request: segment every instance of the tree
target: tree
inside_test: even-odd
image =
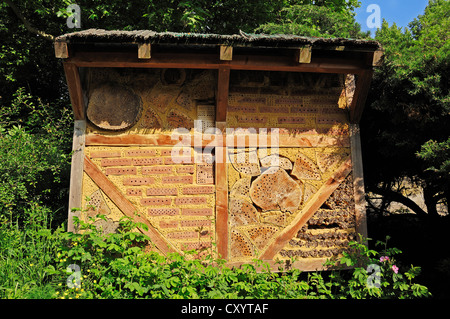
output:
[[[314,1],[304,0],[302,1],[297,1],[283,8],[275,21],[266,23],[258,27],[255,31],[272,34],[291,34],[305,36],[330,37],[359,38],[367,38],[371,32],[361,33],[361,26],[356,22],[354,9],[360,6],[359,2],[355,0],[348,1],[340,0],[330,0]]]
[[[443,0],[431,0],[424,13],[409,24],[409,28],[401,29],[394,24],[390,27],[385,20],[376,34],[376,38],[386,50],[384,65],[376,70],[373,82],[366,106],[366,110],[361,123],[363,140],[366,183],[369,191],[382,195],[386,201],[396,201],[406,205],[420,216],[437,216],[437,202],[448,204],[450,179],[449,168],[449,130],[447,124],[450,119],[450,97],[449,93],[450,73],[450,2]],[[413,184],[422,188],[427,209],[427,213],[409,200],[402,191],[402,183],[403,179],[409,179]]]

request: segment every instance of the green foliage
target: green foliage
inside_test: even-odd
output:
[[[428,213],[436,213],[436,203],[445,198],[448,204],[449,195],[448,190],[449,181],[448,166],[445,164],[449,159],[446,147],[449,136],[449,131],[446,125],[450,119],[450,40],[450,2],[442,0],[430,1],[424,13],[403,30],[395,25],[390,26],[384,20],[381,27],[376,34],[376,38],[386,50],[384,64],[376,70],[363,119],[361,124],[363,145],[370,145],[363,153],[366,170],[365,175],[369,190],[374,191],[383,183],[388,189],[404,178],[408,178],[424,189]],[[438,166],[444,171],[435,171]]]
[[[55,210],[64,206],[66,199],[65,185],[68,179],[70,152],[67,148],[70,143],[70,136],[66,133],[70,128],[71,117],[67,108],[57,112],[60,116],[55,116],[56,110],[34,99],[22,89],[16,92],[10,109],[4,109],[0,117],[1,122],[0,127],[0,216],[12,216],[16,219],[22,220],[27,217],[26,212],[37,203],[47,204]]]
[[[53,263],[53,257],[56,253],[57,248],[61,242],[59,235],[63,229],[51,230],[51,220],[47,217],[52,214],[44,207],[35,205],[26,210],[28,218],[23,226],[16,222],[12,222],[3,217],[0,217],[0,299],[22,299],[26,298],[35,299],[45,299],[52,298],[55,290],[50,277],[45,269]]]
[[[388,269],[395,264],[382,264],[382,280],[380,289],[366,288],[369,275],[365,269],[371,263],[378,262],[374,257],[378,252],[367,249],[366,245],[351,242],[352,254],[345,254],[339,262],[352,267],[359,264],[354,270],[335,270],[328,273],[319,272],[303,273],[297,270],[285,270],[280,267],[281,272],[273,272],[267,263],[257,260],[252,264],[245,264],[238,268],[229,268],[223,260],[215,260],[209,255],[200,259],[194,259],[195,251],[189,252],[184,256],[174,252],[164,256],[145,248],[150,242],[148,237],[137,231],[137,227],[145,227],[145,225],[133,223],[129,218],[123,217],[118,233],[103,235],[101,229],[93,226],[94,217],[88,223],[78,220],[81,232],[77,234],[69,233],[63,234],[65,244],[58,249],[54,266],[48,267],[47,272],[53,276],[53,282],[59,282],[57,290],[54,294],[54,298],[117,298],[126,299],[130,298],[175,299],[182,298],[209,299],[242,298],[277,299],[292,298],[313,299],[366,298],[416,298],[429,296],[427,288],[412,282],[421,269],[413,267],[403,274]],[[400,252],[396,249],[383,249],[382,255],[390,256]],[[69,265],[78,265],[78,273],[67,272]],[[329,261],[329,265],[337,263]],[[105,218],[100,215],[96,218]]]
[[[283,8],[280,12],[276,21],[263,24],[256,30],[264,33],[275,34],[292,34],[304,36],[331,37],[361,38],[368,37],[369,33],[365,33],[361,32],[361,26],[356,22],[355,17],[354,8],[359,7],[358,1],[299,1],[294,4]]]
[[[412,266],[408,268],[403,267],[400,262],[395,259],[395,256],[401,254],[400,250],[396,248],[388,248],[387,243],[390,237],[387,237],[385,242],[377,241],[375,245],[384,247],[381,251],[369,249],[367,244],[361,237],[359,241],[350,242],[350,252],[344,252],[343,257],[339,259],[338,263],[339,267],[355,267],[351,272],[339,270],[331,273],[328,287],[330,287],[329,294],[338,298],[365,299],[406,299],[430,297],[431,295],[427,287],[414,282],[414,279],[420,274],[421,268]],[[337,264],[331,261],[327,264],[333,265]]]
[[[154,299],[236,299],[247,298],[270,299],[315,299],[422,298],[430,296],[427,288],[414,281],[421,271],[419,267],[404,268],[393,256],[401,253],[397,248],[387,248],[386,243],[380,253],[356,242],[350,243],[351,251],[338,260],[327,262],[336,269],[331,271],[302,273],[298,270],[286,270],[281,267],[275,272],[264,262],[255,259],[253,263],[231,268],[226,265],[224,260],[214,259],[209,254],[200,259],[191,258],[198,252],[192,251],[185,254],[171,253],[165,256],[148,249],[151,245],[150,239],[136,228],[146,229],[146,225],[134,222],[128,217],[123,218],[116,233],[104,234],[101,228],[94,225],[93,221],[106,218],[100,214],[86,222],[77,219],[79,233],[67,233],[60,227],[53,230],[47,209],[41,206],[35,206],[27,213],[30,217],[23,227],[4,218],[0,222],[0,298],[125,299],[149,298]],[[380,266],[380,288],[368,288],[371,273],[366,270],[372,263]],[[378,256],[390,256],[388,261],[379,261]],[[396,274],[393,270],[393,265],[400,267]]]

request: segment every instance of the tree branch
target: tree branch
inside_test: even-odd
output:
[[[14,3],[10,0],[4,0],[4,1],[12,10],[17,17],[21,20],[28,31],[30,32],[41,36],[47,40],[52,41],[54,41],[54,36],[50,34],[48,34],[43,31],[39,30],[32,26],[30,22],[28,22],[22,14]]]
[[[428,214],[418,205],[412,200],[408,198],[397,192],[387,189],[385,189],[377,188],[371,191],[375,193],[383,196],[385,199],[403,204],[409,208],[420,217],[424,218],[428,217]]]

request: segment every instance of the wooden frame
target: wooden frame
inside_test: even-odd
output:
[[[355,90],[350,108],[350,122],[354,124],[355,123],[359,123],[363,112],[364,107],[370,87],[373,75],[373,70],[369,69],[371,70],[366,70],[360,74],[357,75],[356,81],[356,85]]]
[[[72,63],[79,67],[109,67],[152,68],[175,68],[208,69],[218,69],[223,66],[223,62],[229,62],[229,66],[231,70],[250,70],[273,71],[306,72],[328,73],[351,74],[359,74],[366,70],[371,69],[372,66],[361,60],[357,60],[350,58],[328,58],[312,57],[309,63],[299,63],[284,56],[260,55],[246,55],[233,54],[232,61],[220,61],[220,56],[213,54],[198,53],[198,54],[189,53],[185,54],[181,53],[167,53],[155,52],[150,59],[139,59],[135,54],[127,52],[77,52],[75,55],[66,59],[65,63]]]
[[[151,44],[147,43],[141,43],[143,44],[138,44],[138,59],[150,59],[151,57]]]
[[[86,121],[82,120],[76,120],[74,123],[74,128],[72,152],[71,173],[70,177],[69,200],[68,225],[68,231],[74,233],[75,229],[73,221],[73,217],[79,217],[79,209],[81,209],[82,199],[82,187],[84,164],[85,133],[86,129]]]
[[[179,145],[183,138],[174,141],[168,133],[142,135],[114,134],[108,135],[86,134],[85,108],[86,104],[81,83],[79,69],[84,67],[157,68],[213,69],[218,71],[218,79],[216,97],[216,127],[222,130],[223,135],[215,136],[213,140],[201,140],[202,146],[215,146],[215,156],[221,156],[223,160],[215,165],[216,226],[215,224],[217,249],[220,258],[227,259],[229,254],[228,205],[227,147],[230,143],[235,147],[248,147],[253,140],[249,137],[242,138],[237,134],[225,135],[230,76],[231,70],[243,70],[356,74],[356,86],[349,113],[351,125],[350,136],[320,137],[298,135],[294,137],[288,133],[280,133],[278,139],[279,147],[323,147],[330,146],[351,148],[351,155],[325,183],[307,204],[299,215],[260,254],[259,258],[266,261],[275,269],[278,265],[272,260],[276,255],[338,187],[351,171],[353,175],[356,223],[356,231],[367,238],[361,146],[358,123],[361,117],[373,74],[373,66],[378,66],[382,59],[382,51],[360,51],[365,58],[355,59],[344,52],[340,58],[326,58],[313,54],[311,46],[291,50],[293,56],[244,54],[234,51],[232,46],[219,45],[219,54],[203,53],[178,53],[152,52],[151,43],[138,43],[138,52],[94,52],[70,51],[66,42],[55,42],[55,56],[64,59],[63,64],[75,118],[69,208],[81,208],[81,196],[83,172],[87,174],[124,214],[148,226],[148,231],[141,229],[141,232],[148,235],[162,253],[177,251],[146,219],[136,215],[136,209],[93,163],[90,159],[84,156],[84,146],[118,146],[143,145],[168,146]],[[294,262],[290,267],[300,267],[305,271],[323,269],[324,257],[313,261]],[[72,219],[79,213],[70,211],[68,230],[74,231]],[[348,47],[336,46],[333,51],[346,51]],[[243,262],[227,262],[228,266],[239,266]],[[257,136],[258,146],[265,146],[264,141]],[[194,136],[187,145],[194,146]]]
[[[86,134],[86,146],[172,146],[176,145],[181,146],[206,147],[204,146],[217,147],[222,147],[228,145],[232,145],[235,147],[247,147],[256,141],[260,147],[270,147],[271,143],[276,143],[281,147],[324,147],[328,146],[341,147],[350,147],[350,140],[348,136],[325,136],[295,136],[288,134],[281,133],[277,136],[273,137],[270,133],[265,136],[254,136],[243,134],[233,134],[225,135],[225,130],[220,130],[224,133],[221,135],[208,135],[208,139],[204,139],[203,136],[196,137],[195,133],[190,135],[190,140],[181,134],[177,140],[173,136],[166,133],[143,135],[133,135],[123,134],[107,136],[96,134]],[[198,141],[201,145],[195,145]]]
[[[366,214],[366,207],[364,183],[363,171],[362,154],[361,144],[360,137],[360,129],[358,124],[352,124],[350,130],[351,152],[353,168],[353,175],[354,193],[355,207],[356,227],[356,231],[360,234],[366,239],[368,235],[367,229]]]
[[[83,92],[81,84],[80,75],[77,64],[70,63],[64,62],[63,64],[65,73],[72,106],[73,111],[75,120],[85,120],[85,102],[83,96]]]

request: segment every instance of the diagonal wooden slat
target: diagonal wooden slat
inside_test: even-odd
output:
[[[137,210],[134,206],[115,186],[102,172],[86,155],[84,161],[84,170],[87,174],[99,187],[117,206],[126,216],[131,217],[134,221],[143,223],[148,226],[148,231],[142,229],[138,229],[144,234],[150,237],[153,244],[164,254],[176,251],[152,225],[144,218],[135,214]]]
[[[292,221],[290,225],[285,228],[266,249],[260,256],[260,259],[265,260],[273,259],[274,257],[298,232],[322,205],[327,199],[338,187],[352,170],[352,164],[351,159],[349,156],[345,162],[344,162],[307,203],[300,214]]]

